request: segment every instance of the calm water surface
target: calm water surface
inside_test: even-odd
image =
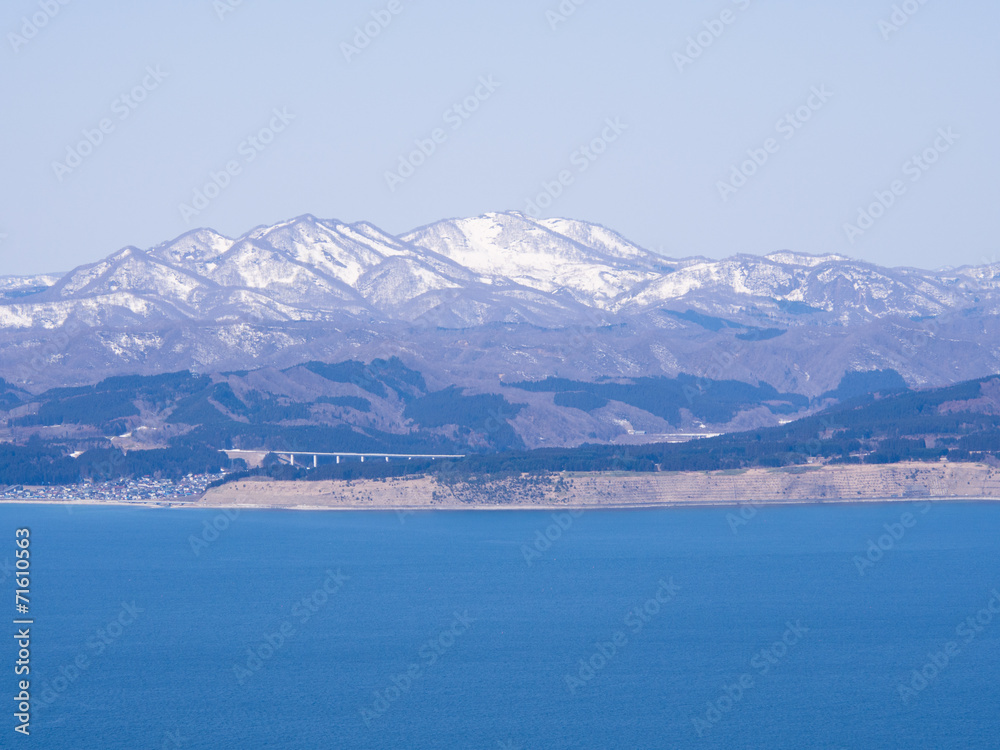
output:
[[[32,736],[18,738],[8,709],[6,746],[71,749],[164,748],[711,748],[1000,748],[1000,613],[1000,597],[1000,504],[885,505],[768,507],[737,526],[731,508],[588,512],[575,518],[543,512],[365,513],[242,512],[232,520],[213,510],[0,506],[5,539],[0,560],[13,560],[15,527],[29,526],[32,534]],[[13,698],[15,650],[8,639],[5,690]],[[14,581],[5,567],[4,580],[12,620]]]

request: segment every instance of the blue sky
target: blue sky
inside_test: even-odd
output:
[[[996,261],[1000,158],[997,85],[1000,80],[1000,5],[985,0],[811,3],[753,0],[678,3],[536,0],[493,2],[186,0],[126,5],[98,0],[11,0],[0,13],[0,86],[4,104],[0,119],[0,275],[60,271],[99,259],[126,245],[149,247],[200,225],[231,235],[304,213],[350,221],[367,220],[396,233],[443,218],[514,209],[601,222],[648,248],[673,256],[771,252],[780,249],[850,255],[883,264],[932,267]]]

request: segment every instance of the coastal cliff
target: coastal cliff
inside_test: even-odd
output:
[[[1000,469],[980,463],[921,463],[915,462],[885,465],[822,466],[711,472],[661,472],[644,474],[570,473],[450,482],[426,476],[377,480],[283,482],[263,479],[246,479],[208,490],[200,505],[263,507],[350,509],[610,507],[639,507],[685,505],[774,504],[789,502],[849,502],[914,499],[1000,499]]]

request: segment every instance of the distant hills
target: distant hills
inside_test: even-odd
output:
[[[814,399],[837,389],[848,371],[894,370],[910,387],[941,386],[1000,372],[1000,298],[995,265],[934,271],[882,267],[841,256],[778,251],[763,257],[738,255],[722,260],[668,258],[638,246],[605,227],[567,219],[536,220],[511,212],[441,221],[396,237],[365,222],[349,223],[306,216],[252,230],[235,240],[203,228],[147,250],[130,247],[63,275],[0,279],[0,377],[27,391],[94,383],[111,376],[192,371],[204,373],[289,368],[311,362],[398,360],[424,377],[431,392],[455,385],[473,394],[507,394],[512,384],[558,378],[578,382],[689,377],[699,380],[731,381]],[[514,430],[527,445],[565,444],[632,433],[663,434],[677,426],[672,411],[665,416],[582,386],[557,397],[528,392]],[[777,412],[767,407],[752,414],[740,410],[723,428],[777,425]],[[626,405],[601,411],[600,399]],[[692,413],[686,430],[705,420]]]
[[[896,372],[849,373],[831,393],[814,400],[736,381],[697,380],[687,376],[587,382],[553,378],[515,383],[502,394],[478,394],[461,387],[431,388],[423,375],[394,358],[370,362],[308,363],[283,370],[265,369],[208,376],[182,372],[154,376],[115,376],[91,386],[54,388],[36,396],[0,381],[0,484],[46,484],[137,475],[182,476],[186,473],[242,468],[219,453],[219,449],[380,453],[466,453],[462,461],[325,462],[315,469],[289,467],[272,458],[261,471],[279,478],[359,477],[427,473],[466,479],[477,474],[512,474],[563,471],[651,471],[736,469],[834,463],[891,463],[906,460],[996,461],[1000,448],[1000,376],[933,389],[908,389]],[[664,420],[683,420],[682,411],[710,421],[732,420],[753,411],[783,416],[780,424],[672,443],[656,442],[611,445],[587,441],[580,445],[528,450],[522,436],[531,397],[553,398],[564,411],[584,414],[623,407]]]
[[[462,386],[432,387],[421,373],[406,366],[399,358],[363,362],[352,360],[336,363],[310,362],[280,370],[271,368],[205,375],[185,371],[152,376],[114,376],[88,386],[57,387],[35,395],[0,380],[0,438],[22,444],[32,441],[60,442],[77,448],[106,446],[108,439],[126,450],[183,445],[208,445],[217,449],[292,450],[410,453],[484,453],[522,449],[544,443],[552,427],[531,425],[539,413],[571,421],[573,432],[591,425],[600,430],[606,415],[629,414],[635,422],[655,421],[674,431],[695,422],[702,433],[750,414],[788,415],[808,412],[819,405],[798,394],[784,394],[767,385],[755,386],[737,381],[698,380],[690,376],[605,379],[596,384],[555,378],[511,383],[499,393],[478,393]],[[551,445],[613,440],[622,429],[613,422],[607,430],[564,443],[548,440]]]
[[[370,225],[303,216],[232,239],[202,228],[147,250],[130,247],[65,274],[0,278],[0,440],[7,479],[61,481],[99,473],[182,472],[236,467],[218,449],[470,454],[462,470],[735,468],[820,462],[967,459],[990,457],[998,447],[1000,302],[996,265],[933,271],[881,267],[837,255],[814,256],[787,251],[717,260],[663,257],[599,225],[564,219],[537,220],[511,212],[437,222],[397,237]],[[421,471],[420,461],[364,471]],[[320,467],[313,476],[359,469]],[[295,473],[270,459],[268,471]]]

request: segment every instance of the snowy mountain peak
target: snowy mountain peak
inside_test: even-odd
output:
[[[165,263],[189,267],[199,273],[205,273],[208,264],[213,262],[232,247],[235,241],[209,229],[202,228],[191,231],[169,242],[162,243],[149,251],[150,256]]]
[[[805,253],[798,253],[791,251],[785,250],[768,254],[763,257],[776,263],[794,265],[808,267],[814,267],[825,263],[850,261],[851,259],[846,256],[835,254],[829,254],[817,255]]]
[[[650,280],[663,271],[655,269],[658,257],[631,244],[606,228],[563,219],[536,221],[518,212],[484,214],[478,217],[448,220],[429,225],[402,236],[404,241],[439,253],[479,274],[491,283],[511,282],[546,293],[566,292],[580,303],[608,309],[615,299],[637,284]]]
[[[836,254],[814,255],[783,250],[764,256],[738,255],[720,260],[697,258],[672,260],[644,249],[604,226],[563,218],[536,220],[518,211],[439,221],[396,237],[367,222],[348,223],[306,214],[272,225],[256,227],[234,240],[207,228],[194,230],[144,252],[129,246],[98,262],[72,270],[43,293],[32,288],[17,297],[18,313],[8,317],[29,328],[52,320],[52,309],[33,304],[60,305],[59,320],[77,310],[96,309],[101,298],[101,320],[116,320],[116,304],[126,322],[140,314],[176,320],[269,319],[310,321],[360,315],[376,320],[431,320],[458,327],[516,321],[566,325],[582,317],[587,309],[620,315],[643,315],[665,308],[694,310],[722,317],[745,317],[753,309],[786,326],[804,321],[789,313],[788,302],[803,306],[795,310],[824,311],[828,323],[937,315],[950,309],[998,310],[996,267],[965,268],[944,272],[884,268]]]
[[[704,373],[818,393],[835,386],[846,369],[893,368],[915,384],[972,378],[1000,370],[1000,265],[934,271],[881,267],[835,254],[813,255],[784,250],[764,256],[670,259],[644,249],[606,227],[571,219],[534,219],[517,211],[439,221],[396,237],[370,223],[320,219],[308,214],[269,226],[258,226],[234,240],[210,229],[197,229],[143,252],[131,246],[56,278],[0,279],[0,369],[34,383],[51,372],[91,381],[101,373],[221,368],[398,355],[434,371],[454,370],[440,382],[467,382],[490,390],[501,372],[512,379]],[[52,350],[53,329],[80,323],[63,349]]]

